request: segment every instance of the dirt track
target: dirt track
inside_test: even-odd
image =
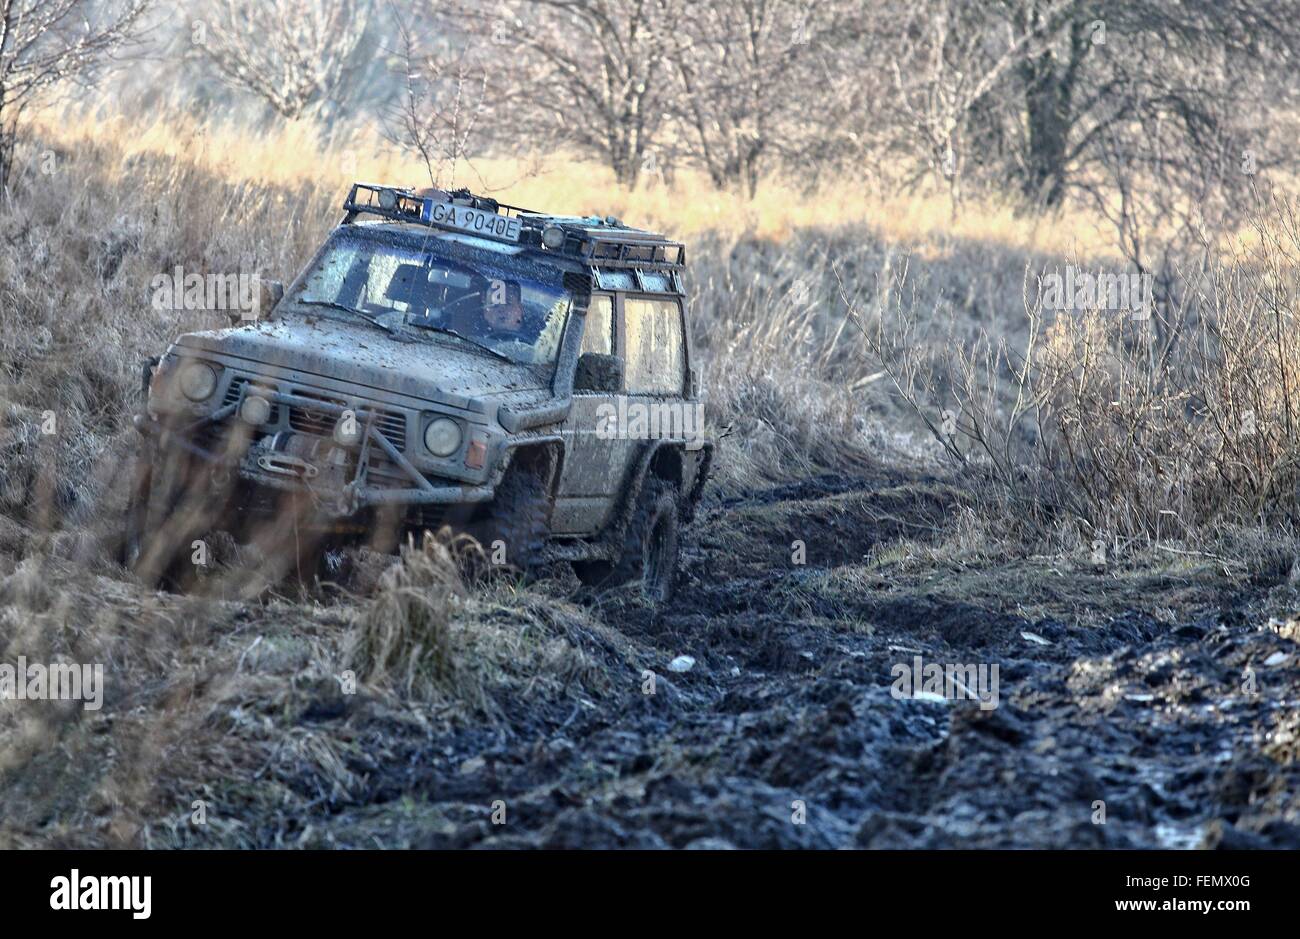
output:
[[[85,652],[122,663],[153,655],[153,676],[112,687],[102,714],[64,716],[41,732],[58,746],[0,768],[0,840],[19,844],[504,847],[1188,847],[1202,845],[1300,847],[1300,625],[1266,621],[1255,602],[1287,574],[1236,576],[1210,562],[1097,570],[1058,559],[944,561],[913,556],[961,501],[957,491],[932,478],[823,478],[706,504],[687,542],[677,599],[657,612],[632,595],[591,596],[566,572],[533,588],[531,602],[555,616],[534,618],[582,669],[549,684],[521,664],[488,716],[447,718],[393,694],[342,694],[328,671],[313,673],[308,647],[328,643],[347,625],[346,606],[225,603],[201,621],[186,598],[150,597],[118,576],[103,575],[72,604],[77,623],[126,610],[150,649],[127,645]],[[891,694],[892,668],[920,656],[927,662],[999,665],[998,707],[982,710],[977,701],[899,700]],[[38,626],[56,609],[11,562],[0,580],[0,601],[26,605]],[[526,628],[507,603],[486,613],[509,631]],[[207,801],[213,819],[201,828],[185,823],[194,799]],[[791,563],[793,541],[805,541],[806,564]],[[683,654],[695,660],[688,672],[668,669]]]
[[[569,636],[608,669],[610,692],[603,700],[541,703],[522,695],[500,725],[390,742],[389,757],[353,768],[368,781],[356,798],[335,805],[327,817],[298,819],[333,842],[449,846],[645,847],[1187,847],[1201,845],[1300,847],[1300,673],[1295,625],[1267,631],[1243,612],[1245,601],[1209,584],[1186,605],[1201,612],[1166,623],[1130,610],[1095,628],[1008,613],[1006,605],[954,600],[942,576],[899,586],[857,575],[832,588],[877,541],[944,514],[946,496],[930,480],[818,480],[708,507],[695,529],[678,598],[658,615],[633,601],[605,600],[599,616],[630,640],[618,649],[594,636]],[[919,654],[931,661],[1000,663],[1000,705],[987,711],[970,701],[897,700],[890,694],[891,666]],[[363,702],[303,716],[303,721],[355,721],[363,735],[369,718]],[[807,565],[789,564],[789,542],[800,534],[807,539]],[[1140,583],[1139,590],[1188,590],[1175,578]],[[696,659],[689,672],[670,672],[667,663],[683,653]],[[495,800],[505,803],[505,825],[491,822]],[[645,668],[655,671],[655,695],[644,694]],[[1255,695],[1242,691],[1248,666],[1254,670]],[[1086,570],[1071,577],[1098,582],[1104,575]],[[1105,802],[1105,824],[1095,824],[1098,799]]]

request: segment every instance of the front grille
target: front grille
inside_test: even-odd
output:
[[[289,427],[294,431],[326,437],[330,436],[339,417],[324,409],[317,411],[297,404],[289,406]],[[297,397],[313,399],[346,408],[348,403],[344,400],[330,397],[301,389],[295,389],[294,393]]]
[[[403,413],[376,409],[374,418],[375,426],[379,433],[391,442],[398,451],[404,451],[406,442],[406,418]]]
[[[292,405],[288,409],[288,426],[292,431],[325,437],[330,436],[337,421],[337,412],[332,413],[326,409],[314,410],[309,406]],[[406,443],[406,417],[404,413],[377,408],[367,402],[357,402],[354,406],[367,409],[374,415],[374,426],[398,451],[404,451]],[[294,387],[290,392],[299,398],[307,398],[345,408],[351,404],[345,399],[312,390]],[[228,405],[233,404],[238,400],[243,386],[256,380],[245,376],[236,376],[226,393],[224,403]],[[280,422],[280,405],[274,405],[269,423],[276,424]]]
[[[384,454],[372,449],[368,457],[367,480],[368,484],[380,488],[410,488],[414,486],[414,482],[401,467],[394,463]]]

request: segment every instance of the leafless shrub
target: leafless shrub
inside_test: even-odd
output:
[[[1018,332],[1019,344],[1009,335],[991,335],[981,328],[972,335],[962,335],[962,319],[952,304],[942,304],[927,318],[915,302],[903,302],[899,296],[908,289],[908,270],[903,266],[894,277],[888,270],[882,274],[874,309],[864,310],[840,282],[841,299],[871,358],[879,364],[895,390],[949,457],[965,468],[985,473],[1011,496],[1023,495],[1027,481],[1024,466],[1037,441],[1041,410],[1051,398],[1052,380],[1033,367],[1045,328],[1041,298],[1025,298],[1026,329]]]
[[[1203,277],[1188,277],[1196,302],[1156,313],[1165,323],[1141,329],[1113,315],[1060,320],[1049,334],[1039,368],[1058,385],[1052,400],[1044,467],[1056,480],[1058,501],[1102,531],[1186,537],[1216,523],[1271,524],[1296,518],[1298,466],[1295,383],[1298,361],[1294,340],[1299,232],[1292,208],[1273,202],[1254,216],[1260,248],[1212,266]],[[1169,334],[1185,337],[1177,345],[1161,338]]]
[[[1070,523],[1099,538],[1199,539],[1225,524],[1254,525],[1296,520],[1300,465],[1296,377],[1300,363],[1294,339],[1300,230],[1292,206],[1276,200],[1259,206],[1255,219],[1258,248],[1205,269],[1178,272],[1186,302],[1176,307],[1152,307],[1140,317],[1099,303],[1068,311],[1047,309],[1042,283],[1026,277],[1024,328],[1015,342],[983,332],[964,336],[941,307],[929,324],[897,299],[872,311],[844,296],[869,353],[953,461],[993,482],[1000,493],[991,504],[1014,509],[1016,519],[1043,528]]]
[[[462,163],[469,163],[474,153],[476,135],[488,112],[490,96],[487,70],[475,59],[473,45],[440,44],[431,48],[423,48],[410,24],[399,18],[397,60],[401,68],[403,85],[400,100],[392,113],[387,132],[391,141],[399,146],[413,148],[425,165],[431,186],[451,186]]]

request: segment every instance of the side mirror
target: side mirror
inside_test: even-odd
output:
[[[590,352],[580,355],[575,369],[574,390],[587,392],[618,393],[622,391],[624,376],[624,361],[620,356]]]

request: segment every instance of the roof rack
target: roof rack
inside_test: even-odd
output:
[[[458,205],[508,217],[517,217],[527,214],[539,214],[532,210],[503,203],[489,197],[474,195],[467,189],[449,191],[433,189],[413,190],[367,183],[354,183],[344,204],[348,214],[343,223],[351,223],[360,214],[372,214],[398,221],[429,224],[423,217],[425,203],[430,200]]]
[[[627,227],[615,218],[558,216],[503,203],[493,198],[475,195],[467,189],[448,191],[437,189],[412,190],[367,183],[354,183],[344,204],[347,213],[341,224],[351,224],[362,214],[516,243],[529,248],[566,255],[594,267],[679,271],[685,268],[685,245],[653,232]]]
[[[580,218],[549,216],[537,216],[544,238],[546,228],[558,229],[565,234],[562,246],[555,235],[550,247],[581,259],[592,266],[611,268],[633,268],[649,270],[682,270],[685,266],[685,248],[683,244],[656,233],[628,227],[615,218]]]

